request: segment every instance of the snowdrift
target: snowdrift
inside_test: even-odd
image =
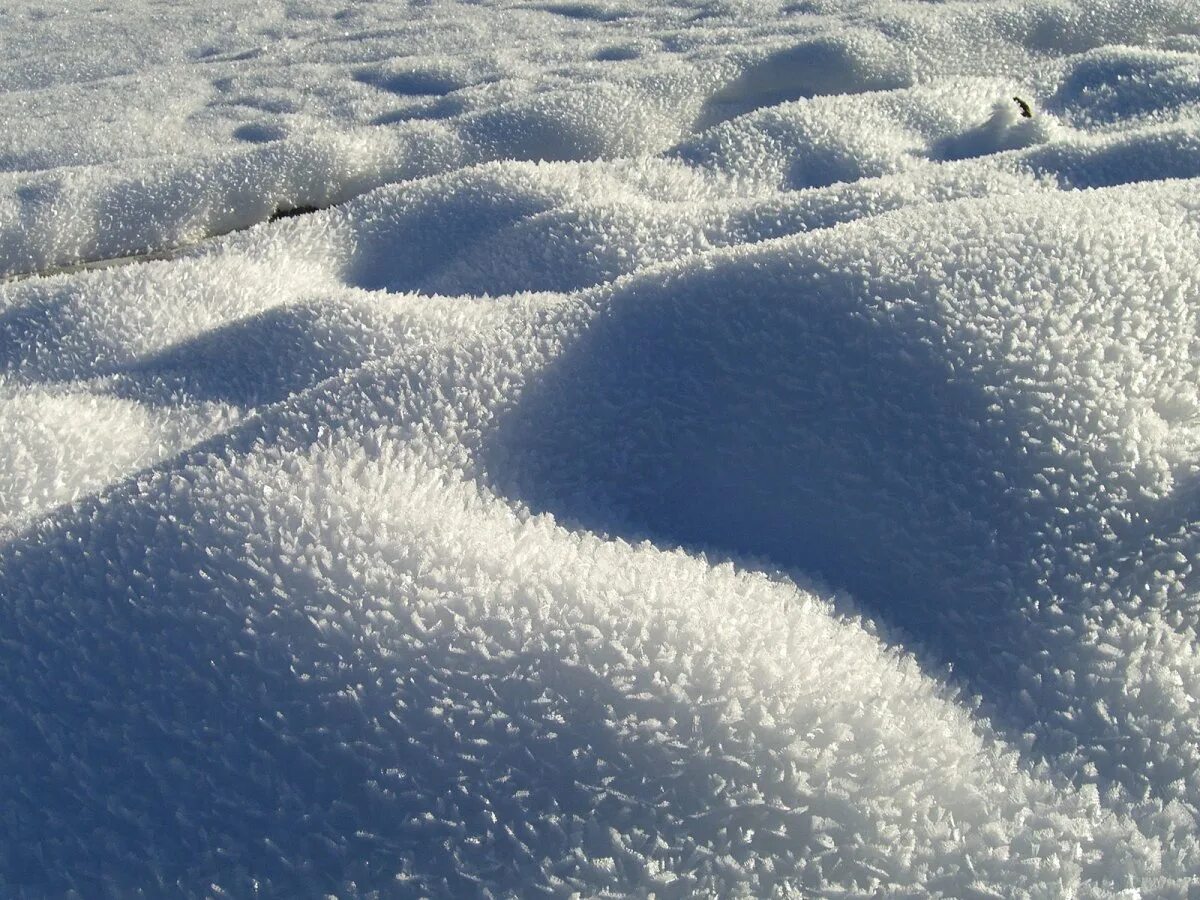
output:
[[[1,90],[0,187],[0,883],[6,896],[1195,896],[1200,868],[1199,476],[1200,472],[1200,18],[1191,2],[773,3],[333,4],[229,1],[191,6],[5,10]]]

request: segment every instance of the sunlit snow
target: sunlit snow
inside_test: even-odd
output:
[[[1194,0],[598,0],[591,2],[224,0],[16,3],[0,6],[0,894],[6,897],[1195,897],[1200,896],[1200,386],[1200,8]]]

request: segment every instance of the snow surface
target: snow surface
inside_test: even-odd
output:
[[[13,897],[722,896],[1193,897],[1200,895],[1200,250],[1200,10],[1193,0],[708,0],[523,3],[271,0],[55,5],[17,0],[0,9],[0,893]]]

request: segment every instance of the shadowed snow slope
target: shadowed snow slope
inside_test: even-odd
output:
[[[1,11],[0,156],[0,892],[5,896],[369,897],[646,896],[1195,897],[1200,869],[1200,388],[1200,16],[1191,0],[908,2],[311,3],[250,0],[61,10],[25,0]]]

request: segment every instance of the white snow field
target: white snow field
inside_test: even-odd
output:
[[[13,0],[0,8],[0,897],[1200,897],[1200,4],[1193,0],[467,0],[72,0],[59,4]]]

